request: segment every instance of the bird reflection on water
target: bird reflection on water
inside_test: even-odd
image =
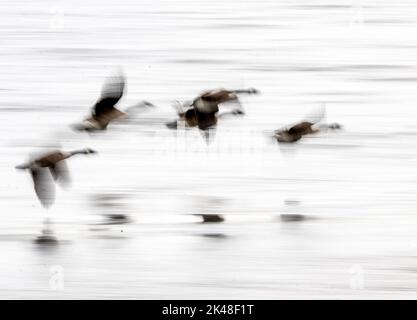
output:
[[[126,196],[123,194],[117,193],[119,194],[100,194],[96,195],[92,198],[91,203],[95,211],[104,218],[104,221],[98,222],[93,223],[99,225],[117,225],[130,223],[133,221],[127,213],[129,211],[126,202]]]
[[[225,220],[223,216],[218,214],[196,214],[196,215],[201,217],[203,223],[215,223],[224,222]]]
[[[42,235],[38,236],[35,240],[35,243],[42,245],[56,245],[59,243],[58,239],[55,235],[52,224],[51,218],[44,218],[43,224]]]
[[[69,186],[70,180],[69,170],[66,164],[66,160],[76,155],[82,154],[86,155],[98,153],[94,150],[89,148],[78,150],[68,151],[55,150],[42,153],[28,160],[27,162],[17,166],[14,168],[21,170],[29,170],[31,175],[35,192],[40,202],[45,209],[47,209],[52,206],[55,201],[55,182],[56,182],[65,188]],[[37,243],[44,244],[57,243],[57,240],[54,235],[50,218],[49,217],[44,219],[44,227],[42,231],[42,235],[37,238]]]
[[[21,170],[29,170],[32,177],[35,192],[42,205],[46,208],[50,207],[55,202],[55,182],[59,183],[61,186],[66,187],[69,183],[69,171],[65,160],[76,155],[82,154],[86,155],[98,153],[94,150],[89,148],[84,149],[71,151],[68,152],[57,150],[47,152],[23,164],[17,166],[14,168]]]

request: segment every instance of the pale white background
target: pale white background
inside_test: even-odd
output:
[[[226,1],[222,0],[140,1],[5,1],[0,1],[0,216],[0,298],[146,298],[150,299],[225,298],[233,299],[322,298],[417,298],[416,193],[417,135],[416,116],[417,48],[416,37],[417,7],[414,1]],[[162,124],[175,118],[171,100],[192,98],[202,90],[221,86],[229,88],[257,87],[262,95],[241,98],[248,115],[222,121],[212,143],[207,146],[198,131],[174,134]],[[68,191],[58,190],[55,206],[47,211],[41,207],[33,191],[29,176],[13,168],[35,150],[58,142],[64,150],[88,146],[99,150],[99,156],[71,158],[72,188]],[[82,119],[96,100],[104,78],[122,66],[128,79],[128,90],[119,107],[125,108],[144,98],[155,103],[159,109],[134,117],[130,122],[109,127],[107,132],[91,136],[70,131],[68,125]],[[325,121],[342,123],[345,131],[315,135],[293,146],[280,147],[267,138],[266,133],[302,118],[324,102],[328,108]],[[39,246],[32,241],[41,233],[43,217],[52,216],[59,245],[51,247]],[[133,220],[129,225],[101,225],[105,213],[124,213]],[[195,213],[224,213],[226,220],[223,224],[202,225]],[[304,214],[307,220],[291,223],[280,221],[280,214]],[[118,195],[112,206],[100,205],[99,198]]]

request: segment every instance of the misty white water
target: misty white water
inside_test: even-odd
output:
[[[130,298],[147,299],[227,298],[231,299],[324,298],[417,298],[417,173],[416,77],[417,65],[417,5],[411,1],[254,1],[128,1],[5,1],[0,2],[0,253],[0,298]],[[191,99],[203,90],[219,87],[234,88],[256,87],[262,93],[258,96],[241,96],[247,115],[222,120],[212,142],[208,146],[197,130],[173,133],[163,124],[176,118],[170,102]],[[35,149],[58,144],[66,150],[90,147],[99,150],[98,156],[79,156],[68,161],[73,182],[69,191],[58,188],[55,206],[45,211],[36,197],[28,174],[13,169]],[[103,80],[121,66],[127,77],[127,92],[119,107],[123,109],[145,98],[159,107],[133,117],[129,122],[111,125],[107,132],[91,135],[72,132],[68,125],[83,119],[98,97]],[[324,121],[342,123],[344,131],[319,133],[290,146],[279,146],[266,136],[276,128],[298,121],[324,103],[327,111]],[[45,216],[51,216],[58,245],[48,246],[33,243],[41,233]],[[223,214],[224,223],[202,225],[197,214]],[[124,214],[130,223],[107,225],[105,214]],[[303,221],[282,221],[282,214],[300,214]]]

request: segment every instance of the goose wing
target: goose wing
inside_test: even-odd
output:
[[[126,86],[125,82],[125,78],[123,74],[118,75],[110,78],[103,84],[101,95],[93,108],[93,112],[96,117],[99,117],[115,110],[114,107],[119,101],[123,95]]]
[[[238,96],[233,92],[228,90],[222,89],[218,89],[205,92],[195,99],[193,104],[196,109],[201,112],[208,113],[217,113],[219,110],[219,105],[229,102],[236,102],[239,106]]]
[[[218,90],[214,90],[206,92],[201,95],[201,99],[205,101],[211,102],[215,102],[218,104],[237,99],[237,98],[236,94],[228,90],[222,89],[216,89]]]
[[[304,120],[297,123],[291,125],[286,128],[284,128],[275,131],[275,134],[279,134],[283,132],[286,132],[291,135],[303,135],[307,134],[312,133],[313,129],[312,127],[316,124],[320,122],[326,115],[326,109],[324,103],[323,105],[315,109],[304,117]]]
[[[313,123],[311,124],[316,124],[324,119],[326,115],[326,107],[324,103],[319,107],[317,107],[311,112],[305,116],[303,121],[306,122]]]
[[[70,182],[70,177],[68,167],[65,161],[60,161],[49,167],[50,172],[54,180],[55,181],[59,183],[62,187],[66,187],[69,186]]]
[[[38,198],[43,206],[47,208],[53,204],[55,200],[55,187],[54,182],[50,173],[48,169],[44,168],[37,168],[35,169],[31,169],[31,174],[34,184],[34,189]]]
[[[174,109],[178,115],[181,115],[185,113],[188,108],[190,108],[192,103],[186,102],[180,102],[179,100],[175,100],[171,105]]]
[[[311,132],[311,128],[313,124],[313,123],[305,121],[294,125],[288,130],[288,133],[291,135],[302,135],[307,134]]]

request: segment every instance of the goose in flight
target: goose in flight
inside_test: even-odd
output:
[[[329,130],[337,130],[342,128],[341,124],[336,123],[328,124],[319,124],[325,116],[326,112],[324,104],[319,110],[305,117],[305,119],[299,122],[278,130],[275,130],[273,136],[278,142],[283,143],[291,143],[299,141],[303,136],[312,134],[316,133],[320,131]]]
[[[197,127],[201,130],[206,130],[215,127],[219,118],[227,114],[240,115],[244,113],[239,100],[238,95],[243,93],[252,94],[258,93],[258,89],[250,88],[249,89],[237,90],[216,89],[204,92],[201,94],[190,103],[183,105],[177,103],[177,112],[180,121],[184,121],[186,127]],[[230,112],[220,113],[219,110],[219,105],[224,103],[234,103],[239,106]],[[177,120],[166,124],[168,128],[177,129]]]
[[[23,164],[16,166],[16,169],[25,170],[29,170],[34,184],[34,190],[43,207],[48,208],[54,203],[55,197],[55,181],[65,188],[69,183],[69,172],[65,160],[77,154],[93,154],[97,152],[89,148],[80,150],[76,150],[67,152],[58,150],[51,151],[43,154]]]
[[[314,123],[312,123],[307,121],[303,121],[298,123],[287,128],[277,130],[274,132],[274,136],[277,140],[279,142],[290,143],[295,142],[299,140],[305,135],[316,133],[320,130],[313,128]]]
[[[81,131],[88,131],[106,130],[108,125],[112,122],[120,118],[127,117],[129,110],[136,108],[145,108],[154,107],[154,105],[146,101],[143,101],[136,105],[129,108],[124,112],[116,108],[116,106],[122,97],[126,90],[126,80],[124,75],[120,72],[119,74],[108,79],[104,84],[99,98],[92,109],[91,115],[80,124],[71,125],[73,129]]]
[[[224,220],[225,220],[223,216],[218,214],[196,214],[194,215],[198,216],[202,218],[202,223],[215,223],[224,222]]]

